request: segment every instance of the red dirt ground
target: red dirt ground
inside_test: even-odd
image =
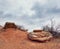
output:
[[[10,29],[2,30],[0,32],[0,49],[60,49],[60,39],[57,40],[56,38],[54,41],[54,39],[51,41],[43,43],[39,42],[31,41],[27,38],[27,32],[22,31],[17,29],[16,30],[11,28]]]

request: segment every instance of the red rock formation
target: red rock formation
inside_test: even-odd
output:
[[[17,28],[17,25],[16,27],[15,23],[10,22],[6,22],[5,27],[4,25],[4,29],[11,28]]]
[[[33,30],[33,32],[42,32],[42,30]]]

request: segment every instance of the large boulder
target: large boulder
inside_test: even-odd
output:
[[[16,27],[15,23],[10,22],[6,22],[4,28],[3,26],[4,29],[11,28],[17,28],[17,25]]]
[[[49,32],[41,31],[43,32],[32,32],[28,34],[28,38],[31,40],[42,41],[43,42],[44,41],[48,41],[52,38],[52,34]]]

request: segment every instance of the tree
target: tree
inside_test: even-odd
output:
[[[43,26],[43,31],[48,31],[49,32],[51,30],[49,26],[47,25],[45,26]]]
[[[54,18],[53,16],[50,20],[51,24],[50,32],[53,33],[55,24],[54,19]]]

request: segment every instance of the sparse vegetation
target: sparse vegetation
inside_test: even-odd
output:
[[[43,30],[46,31],[50,32],[53,36],[53,37],[58,38],[60,38],[60,31],[59,33],[60,28],[60,24],[59,24],[55,27],[54,28],[55,24],[54,26],[54,20],[53,22],[51,18],[51,26],[45,25],[47,26],[43,26]]]
[[[22,26],[20,25],[16,25],[18,29],[24,31],[28,31],[28,29],[26,29]]]

